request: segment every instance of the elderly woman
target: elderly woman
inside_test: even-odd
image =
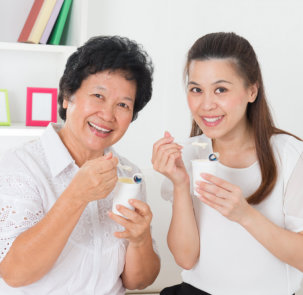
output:
[[[124,294],[125,288],[134,289],[141,289],[152,283],[158,274],[160,265],[158,256],[155,252],[150,229],[152,214],[149,207],[145,202],[146,198],[144,182],[139,199],[130,201],[135,210],[133,211],[121,205],[116,207],[124,217],[112,213],[113,191],[119,176],[130,176],[140,170],[127,160],[116,153],[112,147],[124,134],[131,123],[151,98],[153,68],[149,57],[136,43],[125,38],[115,37],[94,37],[69,57],[61,82],[58,100],[60,107],[59,113],[64,122],[63,126],[51,123],[40,138],[10,152],[4,156],[0,165],[0,252],[1,256],[0,271],[0,294],[11,294]],[[121,165],[132,167],[131,172],[121,170]]]

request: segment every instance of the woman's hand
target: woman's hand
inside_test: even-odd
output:
[[[125,217],[122,217],[111,212],[108,213],[110,218],[124,227],[125,230],[121,232],[115,232],[115,237],[129,240],[125,256],[125,263],[123,272],[121,276],[124,287],[131,289],[141,289],[145,288],[153,282],[159,273],[160,267],[160,263],[159,258],[154,251],[150,229],[150,225],[152,218],[152,213],[149,206],[145,202],[134,199],[130,199],[129,202],[135,209],[134,211],[127,208],[121,205],[116,206],[117,210]]]
[[[204,203],[208,205],[218,211],[224,216],[228,218],[229,220],[237,222],[240,224],[243,224],[245,219],[249,215],[248,213],[251,206],[248,204],[242,193],[241,189],[237,186],[215,176],[208,174],[200,174],[204,179],[210,182],[199,181],[195,184],[197,185],[196,190],[200,195],[199,199]]]
[[[154,169],[169,178],[175,185],[183,183],[189,183],[189,178],[182,159],[182,155],[181,151],[182,147],[176,143],[173,143],[174,139],[169,132],[165,132],[164,137],[156,142],[153,147],[152,163]]]
[[[79,170],[75,176],[66,190],[71,195],[78,200],[85,203],[96,200],[106,198],[115,186],[118,179],[117,174],[117,169],[118,159],[112,156],[112,152],[104,156],[91,160],[87,161]]]
[[[149,206],[145,202],[138,200],[134,199],[130,199],[129,202],[136,210],[131,210],[122,205],[117,205],[117,210],[125,217],[122,217],[111,212],[109,212],[109,217],[124,227],[126,229],[122,232],[116,232],[115,235],[118,238],[123,238],[128,240],[132,245],[137,246],[142,246],[145,242],[150,240],[151,236],[150,229],[150,225],[152,218],[152,213]]]

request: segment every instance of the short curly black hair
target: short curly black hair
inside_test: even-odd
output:
[[[142,110],[151,98],[152,94],[153,66],[152,62],[147,53],[143,50],[141,45],[137,44],[136,42],[125,37],[115,36],[97,36],[91,38],[82,46],[68,58],[63,76],[60,78],[58,100],[60,117],[65,121],[66,119],[66,110],[63,106],[63,101],[68,100],[81,86],[82,81],[86,79],[90,75],[107,70],[111,71],[120,70],[126,72],[126,79],[131,80],[135,80],[137,88],[132,121],[136,119],[140,110]]]

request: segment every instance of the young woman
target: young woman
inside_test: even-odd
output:
[[[171,199],[173,203],[173,213],[168,236],[168,245],[177,263],[185,270],[182,272],[183,284],[163,289],[162,294],[267,295],[290,295],[299,289],[303,268],[303,188],[301,184],[303,173],[303,142],[296,137],[275,127],[266,100],[261,72],[254,50],[247,40],[233,33],[213,33],[198,39],[189,51],[185,69],[188,105],[194,118],[190,138],[181,147],[168,132],[154,144],[152,163],[155,169],[169,178],[163,184],[162,192],[164,199]],[[214,152],[219,153],[219,161],[215,175],[201,174],[201,180],[192,184],[191,159],[203,158]],[[191,144],[197,141],[204,142],[209,145],[203,150]],[[198,197],[193,196],[194,190],[198,193]]]

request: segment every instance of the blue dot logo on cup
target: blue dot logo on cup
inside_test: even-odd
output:
[[[209,160],[212,161],[217,161],[219,157],[219,153],[213,153],[209,155]]]
[[[134,182],[139,184],[140,183],[141,183],[143,178],[142,174],[138,173],[135,173],[133,176],[133,178]]]

